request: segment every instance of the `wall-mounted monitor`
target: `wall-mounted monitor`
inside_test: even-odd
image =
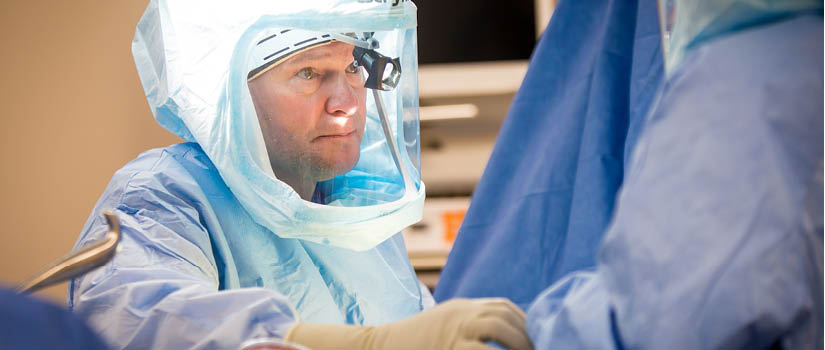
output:
[[[499,1],[457,0],[413,0],[418,8],[419,85],[421,98],[431,98],[504,94],[515,92],[522,81],[530,55],[554,8],[555,0],[521,0]]]

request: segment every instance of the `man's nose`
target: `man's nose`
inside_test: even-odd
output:
[[[352,86],[347,80],[346,77],[338,75],[326,82],[329,93],[325,108],[330,115],[337,116],[350,116],[356,113],[358,108],[357,87]]]

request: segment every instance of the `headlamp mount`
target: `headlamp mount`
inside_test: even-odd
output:
[[[374,36],[374,32],[364,32],[359,36],[355,33],[344,33],[332,35],[337,40],[346,42],[354,45],[353,55],[356,65],[365,68],[367,78],[364,86],[371,89],[385,91],[393,90],[397,85],[401,75],[401,67],[399,58],[390,58],[381,54],[377,50],[379,47],[379,42]]]

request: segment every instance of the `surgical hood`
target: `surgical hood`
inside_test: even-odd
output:
[[[160,125],[187,141],[198,142],[217,168],[223,180],[256,222],[283,238],[297,238],[359,251],[370,249],[407,226],[421,220],[425,188],[420,175],[416,32],[416,7],[409,1],[382,2],[358,0],[282,2],[252,1],[152,0],[140,21],[131,46],[138,72],[154,117]],[[352,38],[370,41],[371,48],[354,42],[356,50],[385,58],[399,66],[394,85],[366,89],[363,134],[356,164],[349,170],[318,182],[313,200],[305,200],[273,171],[265,140],[247,83],[251,67],[260,66],[256,52],[264,40],[289,30],[336,35],[342,42]]]
[[[663,53],[665,60],[666,73],[670,75],[691,51],[705,43],[726,35],[751,27],[807,11],[816,11],[821,13],[823,5],[821,0],[786,0],[782,1],[754,0],[658,0],[658,4]]]

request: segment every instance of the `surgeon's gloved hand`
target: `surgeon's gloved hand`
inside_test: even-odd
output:
[[[334,349],[366,349],[370,350],[389,349],[491,349],[484,343],[493,341],[511,349],[533,349],[526,333],[524,312],[508,300],[499,298],[489,299],[453,299],[405,320],[377,326],[363,326],[308,324],[298,323],[289,330],[285,340],[303,345],[315,350]]]

